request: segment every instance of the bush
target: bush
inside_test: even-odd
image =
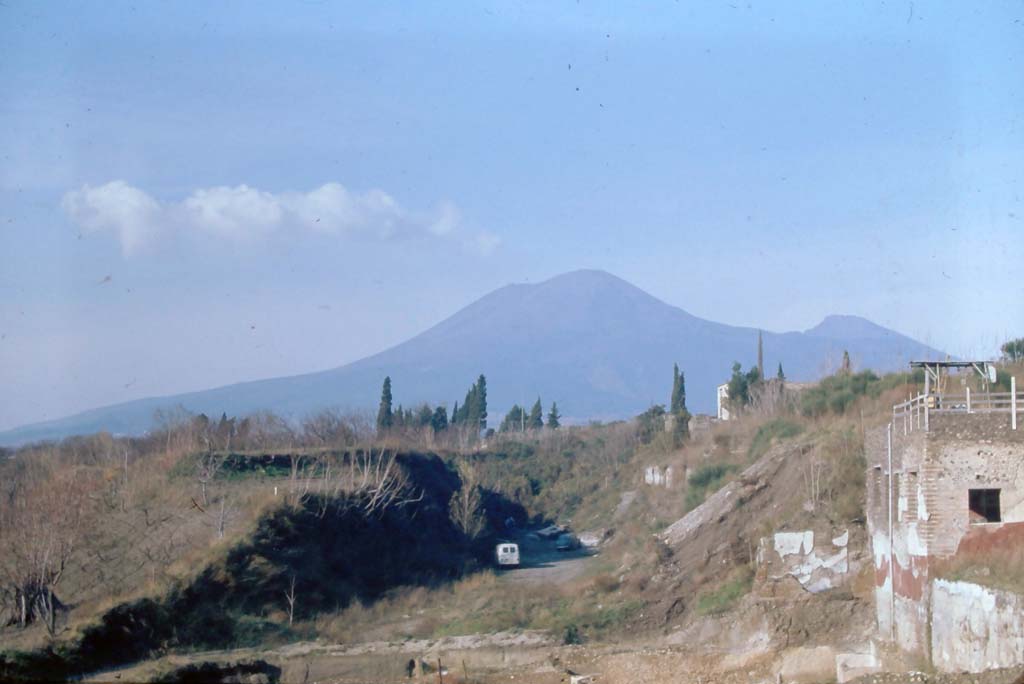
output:
[[[563,636],[563,644],[568,645],[577,645],[583,643],[583,639],[578,627],[575,623],[571,623],[566,626]]]
[[[689,479],[685,502],[687,510],[691,510],[702,504],[708,493],[716,491],[723,485],[727,476],[736,470],[736,465],[716,463],[704,465],[695,470]]]
[[[883,384],[882,379],[869,370],[854,374],[840,373],[823,379],[818,385],[807,390],[801,395],[800,408],[802,414],[809,417],[818,417],[830,412],[836,415],[843,415],[859,396],[877,396],[885,385],[910,376],[899,376],[895,379],[889,379]],[[901,382],[892,386],[898,386]]]
[[[690,487],[707,488],[713,484],[717,483],[727,474],[736,468],[735,466],[724,464],[710,464],[699,467],[689,479]]]
[[[752,461],[756,460],[765,454],[774,440],[789,439],[799,435],[804,430],[800,425],[782,418],[778,418],[764,424],[758,429],[752,441],[748,451],[748,458]]]
[[[642,444],[649,444],[657,434],[663,433],[665,428],[665,420],[666,414],[665,407],[661,405],[655,405],[637,417],[637,437]]]

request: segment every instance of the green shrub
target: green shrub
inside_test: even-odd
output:
[[[737,469],[735,465],[716,463],[704,465],[695,470],[689,479],[685,502],[687,510],[691,510],[702,504],[708,493],[716,491],[723,485],[728,475]]]
[[[800,401],[800,409],[802,414],[809,417],[817,417],[830,413],[842,416],[857,398],[865,395],[876,397],[884,390],[904,384],[910,376],[906,374],[897,374],[881,378],[871,371],[867,370],[855,374],[841,373],[822,379],[818,385],[803,392]]]
[[[664,432],[666,411],[664,406],[660,405],[655,405],[637,417],[637,437],[642,444],[649,444],[654,438],[657,435]]]
[[[799,435],[804,430],[800,425],[782,418],[777,418],[762,425],[757,431],[751,443],[748,453],[749,460],[756,460],[765,454],[775,439],[789,439]]]
[[[701,615],[716,615],[726,612],[731,609],[736,602],[751,590],[753,579],[753,574],[749,567],[745,566],[731,573],[725,582],[714,589],[699,596],[696,608],[697,613]]]
[[[691,487],[706,488],[720,481],[728,473],[735,469],[735,466],[724,464],[708,464],[698,468],[689,479]]]

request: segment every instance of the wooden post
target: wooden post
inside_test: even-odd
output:
[[[438,678],[439,684],[443,684],[443,670],[441,660],[442,659],[438,658]]]
[[[972,412],[971,396],[971,392],[970,387],[966,387],[966,400],[967,412],[970,413]]]

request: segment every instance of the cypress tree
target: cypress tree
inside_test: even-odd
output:
[[[456,400],[453,407],[451,415],[451,420],[450,422],[453,426],[459,422],[459,413],[460,409],[459,408],[458,401]]]
[[[670,412],[674,419],[673,442],[676,447],[680,446],[689,436],[688,428],[690,416],[685,404],[685,374],[678,369],[678,365],[674,365],[674,372],[673,391],[671,399]]]
[[[679,390],[680,376],[678,364],[673,364],[673,381],[672,392],[670,402],[670,410],[673,414],[679,409]]]
[[[780,362],[778,366],[777,374],[777,378],[784,381],[785,380],[785,376],[783,370],[783,368],[781,362]]]
[[[487,400],[486,381],[485,376],[481,373],[476,384],[476,415],[480,431],[486,430],[487,426]]]
[[[557,407],[557,403],[553,402],[547,418],[547,426],[552,429],[556,429],[560,427],[560,415]]]
[[[527,427],[531,430],[538,430],[543,428],[542,405],[539,396],[534,405],[532,406],[529,417],[527,421]]]
[[[479,424],[477,393],[478,395],[477,385],[474,383],[467,392],[462,409],[462,413],[459,420],[471,428]]]
[[[522,430],[524,419],[524,410],[515,403],[506,415],[499,427],[499,432],[518,432]]]
[[[676,413],[687,412],[686,405],[685,374],[685,373],[680,370],[678,382],[678,404],[674,407]]]
[[[388,375],[384,380],[383,385],[381,399],[377,417],[377,430],[386,430],[392,427],[394,422],[394,418],[392,410],[392,396],[391,381]]]

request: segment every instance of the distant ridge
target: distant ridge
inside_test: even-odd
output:
[[[530,405],[540,395],[546,409],[553,399],[569,420],[626,418],[670,397],[672,364],[677,361],[686,374],[687,402],[692,411],[714,413],[716,386],[727,380],[734,360],[748,368],[755,363],[758,330],[707,321],[663,302],[618,277],[602,271],[581,269],[535,284],[511,284],[495,290],[406,342],[351,364],[322,372],[235,384],[205,391],[130,401],[0,433],[0,444],[11,445],[105,430],[120,434],[139,434],[150,428],[155,410],[181,406],[196,413],[240,415],[267,409],[295,417],[323,408],[374,409],[384,375],[391,375],[396,402],[409,407],[424,401],[450,405],[461,398],[480,372],[488,378],[490,424],[495,426],[513,403]],[[856,368],[871,368],[880,372],[903,369],[911,358],[942,358],[943,353],[857,316],[830,316],[806,332],[764,333],[765,364],[769,375],[781,361],[788,379],[809,382],[835,370],[847,349]]]

